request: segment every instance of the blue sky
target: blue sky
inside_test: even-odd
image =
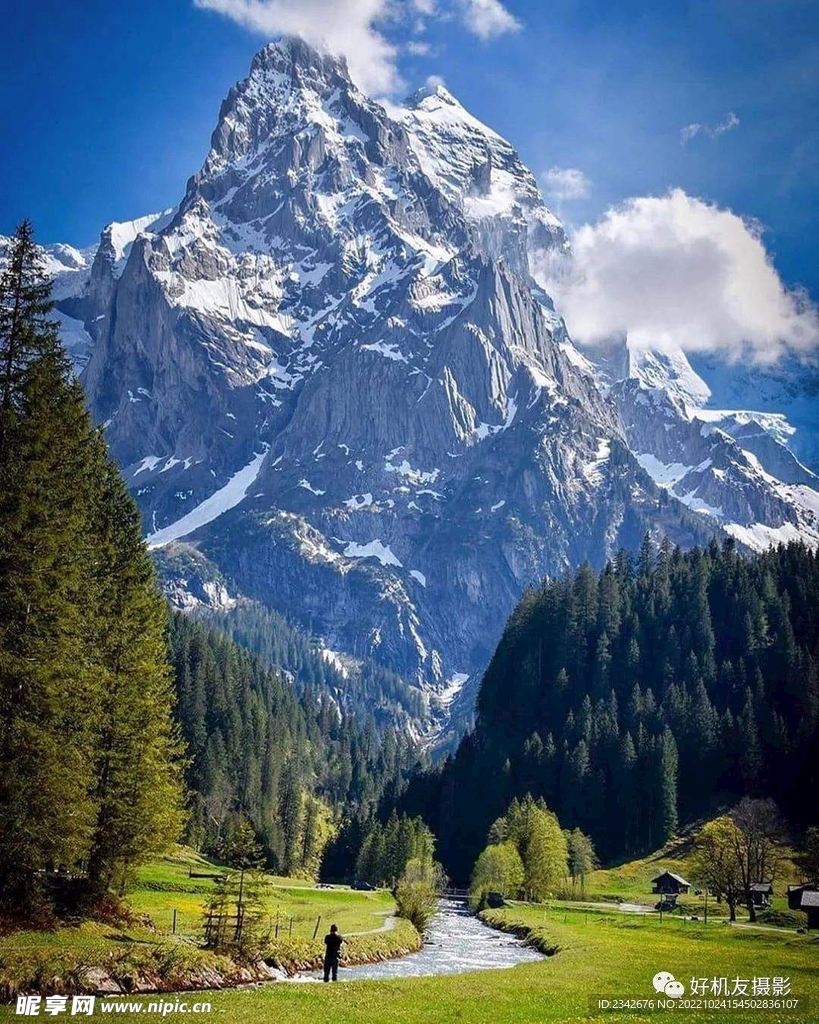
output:
[[[819,118],[819,6],[812,0],[713,0],[684,3],[589,0],[498,0],[338,0],[377,15],[350,44],[362,63],[374,35],[397,51],[385,58],[390,74],[411,89],[437,74],[470,110],[513,141],[535,173],[572,167],[587,177],[588,187],[553,203],[564,218],[578,226],[631,196],[662,195],[673,187],[762,222],[766,247],[787,285],[802,285],[819,298]],[[248,29],[240,0],[120,0],[12,2],[3,9],[0,96],[4,141],[0,154],[0,231],[8,232],[23,215],[32,217],[40,240],[90,244],[105,221],[135,217],[174,204],[204,157],[221,100],[232,83],[242,77],[265,35]],[[285,8],[296,0],[261,0]],[[392,19],[376,20],[392,2]]]

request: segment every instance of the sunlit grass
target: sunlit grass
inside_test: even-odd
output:
[[[766,1022],[816,1019],[815,1009],[819,1004],[819,942],[807,936],[733,930],[723,924],[682,924],[678,919],[643,919],[534,907],[516,906],[492,913],[496,920],[515,921],[541,932],[562,951],[540,962],[502,971],[486,971],[469,975],[352,982],[332,986],[275,984],[258,989],[209,993],[213,1009],[208,1020],[230,1024],[310,1024],[314,1022],[341,1024],[534,1024],[592,1019],[588,1000],[594,995],[651,998],[651,978],[660,970],[668,970],[687,985],[692,977],[790,976],[794,994],[812,999],[811,1011],[790,1017],[786,1014],[763,1014]],[[652,1014],[608,1014],[594,1019],[620,1024],[670,1019],[680,1014],[656,1012]],[[750,1017],[710,1010],[704,1013],[686,1010],[685,1019],[692,1022],[737,1021]]]
[[[395,906],[390,894],[384,891],[358,892],[345,887],[316,888],[313,881],[268,875],[265,896],[266,919],[264,925],[277,938],[304,938],[312,936],[318,922],[320,928],[335,922],[343,932],[363,932],[380,928]],[[128,889],[127,900],[137,912],[148,914],[159,931],[172,931],[175,909],[177,934],[199,936],[202,929],[202,910],[217,881],[210,878],[192,878],[189,873],[218,875],[222,869],[184,848],[178,848],[173,854],[152,861],[140,868],[135,883]]]

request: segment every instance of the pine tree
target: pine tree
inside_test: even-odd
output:
[[[77,873],[88,867],[88,895],[100,895],[120,869],[178,835],[180,793],[163,636],[164,610],[140,535],[138,514],[85,411],[83,391],[73,375],[49,316],[49,288],[28,224],[23,224],[12,242],[7,267],[0,278],[0,820],[0,898],[5,908],[31,917],[47,899],[54,868],[64,866]]]
[[[656,842],[661,843],[670,837],[676,830],[678,823],[677,796],[678,764],[678,751],[671,729],[665,728],[659,742],[659,782],[660,788],[658,830]]]
[[[47,356],[59,361],[61,353],[55,324],[47,318],[53,309],[50,284],[46,277],[41,256],[34,242],[31,223],[26,220],[18,226],[6,257],[6,265],[0,277],[0,464],[7,458],[11,431],[21,414],[21,404],[27,389],[32,363]]]
[[[98,685],[88,655],[87,623],[95,611],[86,588],[86,570],[92,558],[90,531],[93,491],[88,455],[93,439],[80,388],[73,379],[48,314],[48,288],[28,223],[22,224],[12,243],[8,266],[0,279],[0,716],[0,897],[6,908],[31,915],[42,901],[46,871],[62,864],[74,865],[87,853],[95,808],[90,795],[94,717]]]
[[[267,882],[260,869],[263,859],[253,826],[245,817],[241,815],[226,843],[225,858],[230,868],[218,881],[205,908],[204,921],[205,943],[211,948],[238,949],[246,954],[255,953],[261,940],[261,926],[264,914],[264,898]]]
[[[164,848],[180,835],[184,821],[181,809],[183,797],[181,750],[172,716],[172,678],[167,662],[165,603],[158,591],[150,558],[142,541],[140,515],[115,466],[109,461],[99,438],[97,474],[102,483],[97,514],[97,534],[100,551],[95,565],[99,604],[94,639],[103,693],[98,709],[93,799],[97,809],[93,841],[87,862],[91,888],[102,894],[118,874],[124,882],[129,869],[148,853]]]

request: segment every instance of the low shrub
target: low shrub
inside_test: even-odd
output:
[[[796,928],[804,926],[806,922],[805,915],[793,912],[769,908],[757,913],[757,922],[761,924],[772,926],[790,928]]]
[[[438,897],[434,887],[425,881],[406,882],[402,881],[395,890],[395,897],[399,915],[409,921],[420,934],[424,933],[430,921],[437,912]]]

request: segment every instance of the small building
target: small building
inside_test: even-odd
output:
[[[787,888],[787,896],[789,909],[794,910],[798,910],[802,909],[802,897],[805,892],[816,892],[816,885],[812,883],[804,883],[797,885],[789,885]]]
[[[766,907],[770,906],[773,895],[773,888],[772,883],[765,882],[751,883],[750,892],[754,906],[759,907]]]
[[[653,894],[672,895],[676,895],[688,893],[692,885],[681,876],[669,871],[665,871],[652,880]]]
[[[819,929],[819,891],[805,890],[801,896],[800,909],[804,911],[807,915],[807,925],[810,930]]]

